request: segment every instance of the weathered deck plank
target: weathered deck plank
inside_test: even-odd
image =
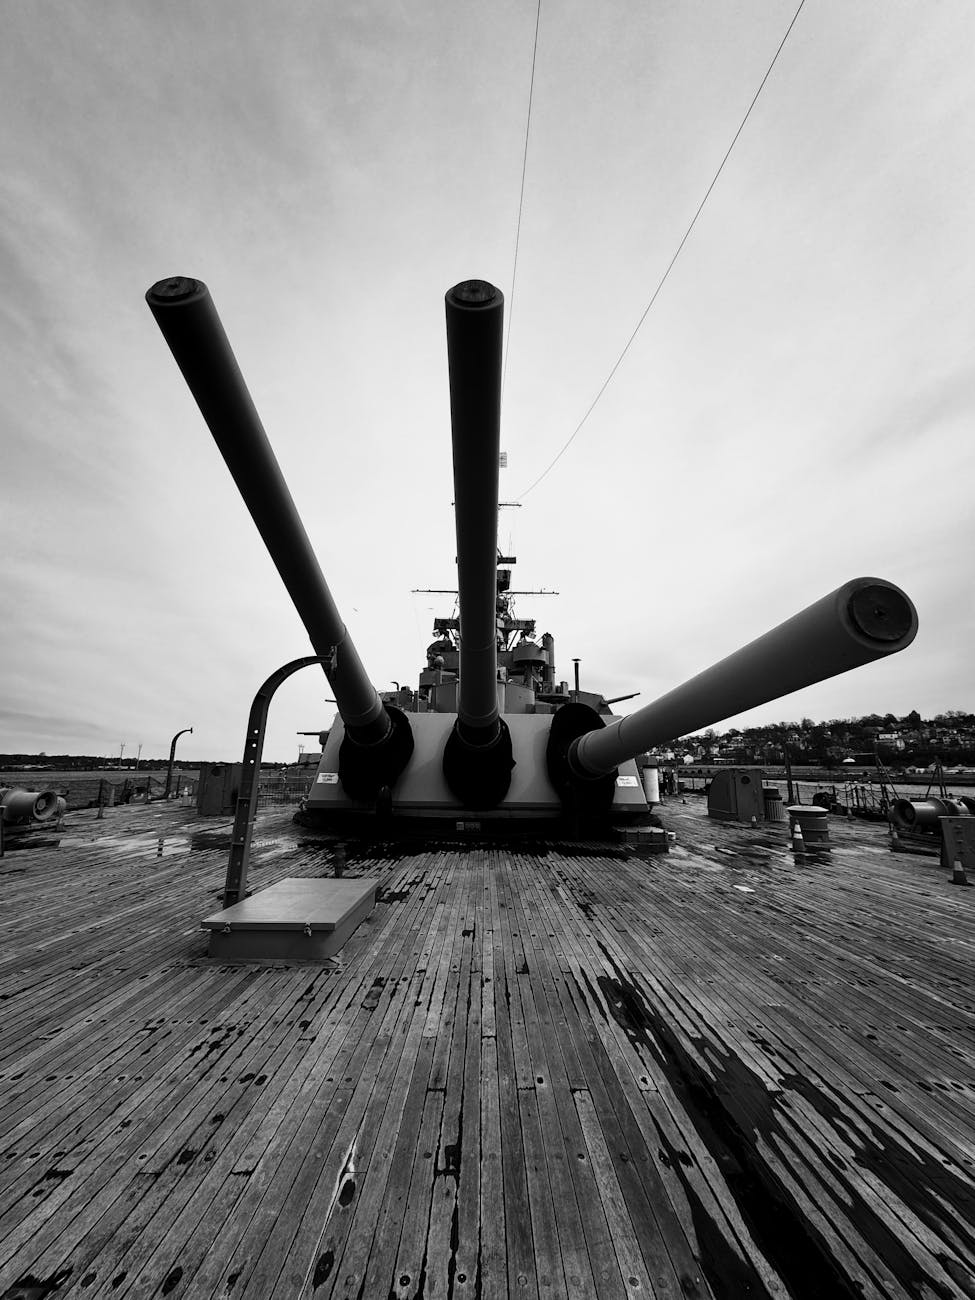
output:
[[[857,1275],[859,1259],[867,1259],[888,1287],[893,1281],[885,1260],[901,1251],[900,1236],[910,1226],[918,1227],[918,1220],[906,1210],[897,1219],[887,1215],[884,1200],[876,1199],[871,1204],[870,1231],[880,1242],[879,1254],[871,1249],[863,1237],[854,1233],[853,1250],[832,1232],[831,1223],[837,1216],[827,1211],[825,1219],[818,1207],[818,1201],[830,1202],[824,1188],[833,1181],[826,1165],[814,1158],[804,1177],[810,1186],[819,1187],[819,1194],[802,1204],[811,1224],[819,1220],[821,1235],[830,1241],[833,1252],[846,1259],[850,1275]],[[654,989],[665,1005],[669,1024],[685,1026],[682,1031],[692,1041],[701,1035],[701,1025],[707,1025],[711,1042],[729,1044],[737,1061],[749,1063],[749,1052],[743,1048],[743,1040],[729,1040],[727,1018],[716,1013],[713,997],[702,999],[693,981],[684,971],[680,980],[673,981],[673,966],[663,973],[664,982]],[[789,1141],[784,1163],[774,1154],[764,1157],[780,1188],[790,1187],[793,1198],[802,1199],[803,1188],[792,1179],[792,1168],[804,1161],[800,1152],[801,1140],[794,1134],[789,1140],[789,1125],[784,1114],[779,1114],[779,1140]],[[764,1091],[755,1089],[753,1078],[748,1087],[739,1086],[730,1112],[747,1122],[751,1119],[760,1120],[768,1101]],[[611,926],[601,927],[598,917],[591,916],[592,929],[603,936],[599,947],[625,960],[627,953],[616,946]],[[937,1263],[930,1256],[920,1262],[924,1274],[949,1285]],[[644,974],[655,967],[654,953],[646,949],[643,954]],[[768,1066],[756,1070],[752,1058],[752,1074],[769,1086]],[[919,1239],[910,1244],[910,1254],[923,1258],[926,1249]],[[864,1194],[868,1177],[862,1172],[858,1192],[866,1205],[872,1199]],[[697,1028],[687,1017],[692,1008],[703,1013]],[[680,989],[680,1005],[671,1000],[666,987]],[[849,1188],[843,1187],[837,1195],[838,1204],[849,1200]],[[872,1293],[870,1280],[860,1277],[866,1289]],[[698,1062],[703,1073],[708,1070],[705,1060]],[[609,897],[613,891],[608,884],[603,893]],[[780,1079],[773,1077],[770,1082],[777,1085]],[[778,1095],[783,1090],[776,1086],[773,1091]],[[768,1017],[769,1009],[765,1006],[762,1013]],[[961,1188],[957,1200],[961,1209]]]
[[[74,814],[60,848],[19,849],[0,861],[0,1295],[18,1283],[77,1297],[222,1296],[608,1296],[975,1296],[975,901],[932,862],[890,854],[877,828],[833,822],[833,854],[795,860],[780,828],[709,823],[694,803],[663,809],[679,840],[670,856],[648,860],[569,846],[516,853],[493,848],[347,856],[349,874],[379,875],[385,889],[375,911],[331,966],[225,967],[208,962],[198,920],[213,910],[224,874],[226,829],[171,807],[112,809],[103,820]],[[333,871],[333,855],[274,813],[260,823],[253,884]]]
[[[526,1062],[527,1047],[522,1031],[520,1000],[515,980],[516,960],[510,945],[510,928],[505,923],[500,874],[497,869],[497,855],[492,855],[489,878],[492,934],[495,942],[493,983],[495,1038],[500,1114],[501,1160],[505,1214],[505,1233],[503,1253],[507,1258],[507,1293],[535,1300],[538,1293],[525,1150],[521,1134],[517,1097],[519,1073],[523,1081],[529,1077],[530,1062]]]

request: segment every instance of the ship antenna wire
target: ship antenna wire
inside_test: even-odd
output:
[[[580,432],[619,368],[668,278],[724,168],[775,65],[803,8],[805,0],[801,0],[793,17],[705,194],[641,316],[617,359],[589,407],[568,439],[547,467],[516,500],[521,501],[543,480],[559,461]]]
[[[508,301],[507,322],[501,390],[501,404],[503,402],[509,352],[511,325],[513,314],[514,297],[524,197],[534,83],[540,16],[541,0],[538,0],[536,18],[527,116],[518,215],[517,222],[511,290]]]

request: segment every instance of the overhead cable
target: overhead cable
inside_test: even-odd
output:
[[[524,147],[522,172],[511,287],[507,305],[507,323],[502,374],[501,398],[502,404],[507,370],[516,278],[525,186],[535,71],[540,18],[541,0],[538,0],[537,7],[527,116]]]
[[[602,385],[577,426],[554,458],[545,469],[517,499],[522,500],[543,480],[559,461],[580,432],[619,368],[668,278],[724,168],[783,49],[804,5],[805,0],[801,0],[791,21],[708,188],[683,236],[636,325]]]

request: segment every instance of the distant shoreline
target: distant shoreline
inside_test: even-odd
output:
[[[836,786],[838,790],[847,784],[880,786],[881,776],[877,770],[858,766],[830,771],[812,766],[792,765],[793,784],[801,782],[803,786],[815,785],[825,788]],[[767,781],[784,785],[787,779],[784,767],[758,764],[682,765],[662,765],[675,766],[682,779],[692,778],[696,781],[707,781],[717,772],[738,767],[759,767]],[[911,773],[888,770],[888,779],[898,792],[917,791],[923,794],[930,781],[932,793],[938,794],[938,781],[931,772]],[[944,784],[948,790],[975,786],[975,772],[970,769],[963,773],[944,772]]]
[[[33,768],[22,769],[12,768],[0,771],[0,786],[13,781],[20,785],[30,782],[37,787],[68,780],[87,780],[100,779],[118,782],[125,780],[165,779],[166,766],[159,768],[146,768],[134,769],[110,767],[80,769],[62,769],[52,770]],[[199,774],[199,765],[182,765],[177,763],[174,767],[174,777],[177,773],[187,779],[196,779]]]

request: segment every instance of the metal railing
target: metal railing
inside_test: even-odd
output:
[[[314,772],[297,774],[277,774],[260,777],[258,787],[257,808],[297,804],[309,794],[314,778]]]

